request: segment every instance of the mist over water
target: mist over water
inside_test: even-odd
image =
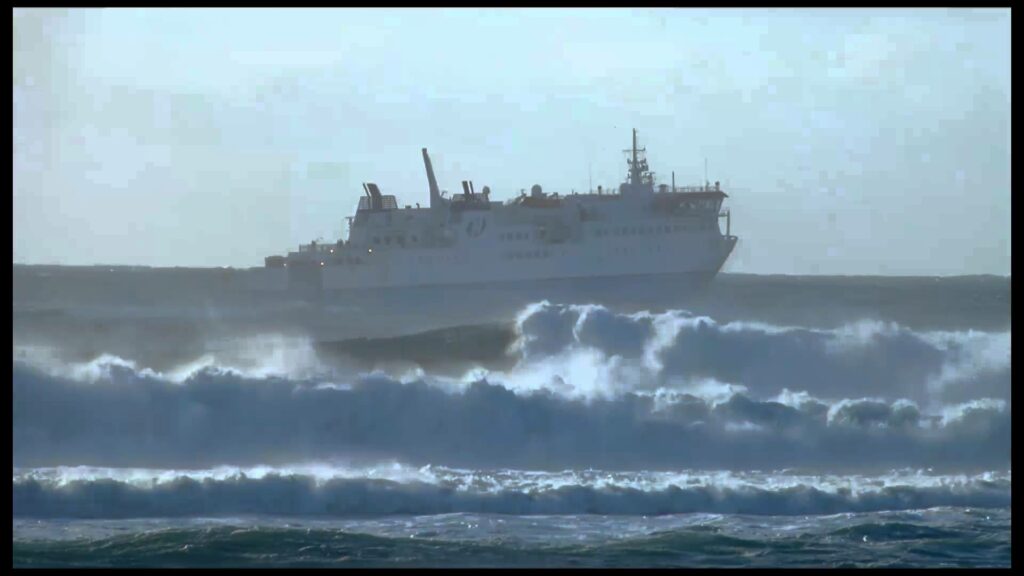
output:
[[[504,565],[729,565],[742,551],[759,550],[745,565],[1008,565],[1010,511],[1010,343],[1008,278],[825,278],[722,276],[707,291],[681,297],[666,286],[664,296],[646,302],[523,302],[489,313],[430,310],[401,314],[332,302],[233,298],[223,286],[231,271],[76,269],[15,266],[13,400],[15,563],[19,564],[230,565],[402,565]],[[249,546],[264,555],[260,561],[232,552]]]

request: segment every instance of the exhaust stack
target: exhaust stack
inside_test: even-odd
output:
[[[442,202],[440,191],[437,184],[430,159],[426,148],[422,148],[422,153],[428,180],[430,193],[430,207],[432,208],[441,206]]]

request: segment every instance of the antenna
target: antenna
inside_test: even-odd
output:
[[[707,187],[708,183],[708,174],[707,163],[707,159],[705,156],[705,187]]]
[[[590,193],[593,194],[592,177],[592,163],[588,163],[588,182]]]

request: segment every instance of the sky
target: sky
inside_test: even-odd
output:
[[[402,205],[429,202],[420,148],[429,148],[441,188],[456,192],[464,178],[491,187],[493,199],[509,199],[536,183],[558,193],[617,186],[627,174],[624,153],[635,127],[659,183],[696,184],[721,180],[739,243],[722,271],[767,274],[852,274],[909,275],[1010,274],[1010,10],[686,9],[364,9],[14,9],[13,106],[13,262],[36,264],[138,264],[156,266],[262,266],[264,256],[284,253],[317,238],[333,240],[344,234],[365,182],[375,182]]]

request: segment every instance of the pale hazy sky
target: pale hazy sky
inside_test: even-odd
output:
[[[14,123],[13,234],[15,263],[260,266],[265,255],[281,254],[315,238],[337,239],[367,180],[398,196],[400,205],[429,201],[419,148],[429,148],[442,188],[455,192],[464,178],[491,187],[495,199],[508,199],[535,183],[558,192],[588,189],[588,169],[595,185],[616,186],[625,176],[624,154],[635,126],[659,181],[702,182],[705,163],[731,196],[732,231],[741,238],[724,271],[793,274],[1010,274],[1010,10],[997,10],[312,10],[105,9],[76,11],[16,9],[14,13]]]

